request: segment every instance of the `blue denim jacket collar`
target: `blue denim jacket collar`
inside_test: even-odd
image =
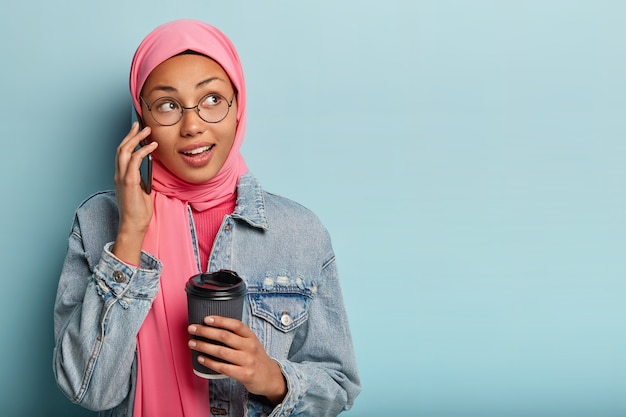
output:
[[[237,189],[238,193],[236,207],[232,215],[233,218],[237,218],[242,220],[254,227],[260,228],[264,230],[269,230],[269,223],[266,214],[264,197],[260,182],[251,173],[246,173],[240,178]]]

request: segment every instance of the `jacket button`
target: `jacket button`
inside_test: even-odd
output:
[[[292,323],[292,319],[288,313],[286,312],[282,312],[282,315],[280,320],[281,322],[284,326],[288,326]]]
[[[124,283],[126,280],[126,276],[120,271],[116,271],[113,273],[113,277],[116,283]]]

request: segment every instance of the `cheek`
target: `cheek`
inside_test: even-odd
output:
[[[171,141],[164,140],[160,136],[152,139],[154,141],[158,143],[158,147],[153,153],[154,156],[162,162],[167,164],[169,160],[171,161],[175,152],[173,147]]]
[[[234,120],[236,121],[231,122],[227,127],[226,125],[224,131],[223,129],[222,137],[224,138],[224,142],[228,144],[230,149],[234,143],[236,135],[238,125],[238,121]]]
[[[173,135],[162,127],[154,128],[153,126],[151,135],[150,140],[158,143],[158,147],[155,153],[163,153],[165,149],[172,147],[172,143],[175,141],[171,139]]]
[[[229,140],[224,141],[224,145],[226,146],[223,146],[224,152],[225,157],[227,157],[232,151],[234,144],[234,135],[232,135],[227,139]]]

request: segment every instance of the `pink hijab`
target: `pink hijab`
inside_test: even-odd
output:
[[[192,186],[173,175],[155,158],[153,184],[155,190],[166,195],[190,203],[194,209],[201,211],[215,206],[232,197],[239,177],[248,170],[240,151],[245,132],[246,120],[246,95],[243,71],[237,52],[229,39],[215,27],[196,20],[177,20],[160,26],[147,35],[134,54],[130,74],[130,90],[135,108],[143,118],[139,97],[142,88],[150,73],[162,62],[180,53],[190,50],[206,55],[220,64],[228,75],[237,92],[237,129],[232,149],[223,167],[214,178],[201,186]]]
[[[248,170],[240,152],[245,130],[245,86],[242,68],[237,52],[229,39],[217,29],[203,22],[192,20],[177,20],[158,27],[143,40],[133,58],[130,74],[130,89],[135,108],[142,115],[139,97],[142,87],[151,71],[166,59],[185,51],[190,50],[206,55],[221,65],[237,90],[237,128],[233,145],[224,165],[214,178],[203,184],[190,184],[176,177],[154,158],[152,199],[155,210],[141,248],[159,259],[163,265],[159,291],[137,337],[138,373],[133,417],[144,417],[161,415],[171,417],[186,417],[209,416],[210,412],[207,381],[193,374],[190,351],[188,347],[186,292],[184,286],[189,277],[200,272],[192,242],[187,203],[196,210],[203,211],[235,198],[237,181]]]

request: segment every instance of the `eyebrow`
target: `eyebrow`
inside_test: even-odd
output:
[[[153,87],[150,92],[159,91],[169,92],[170,93],[177,92],[178,90],[174,87],[166,85],[158,85],[154,87]],[[225,81],[218,77],[210,77],[196,84],[196,89],[198,89],[205,86],[210,83],[216,81]]]

